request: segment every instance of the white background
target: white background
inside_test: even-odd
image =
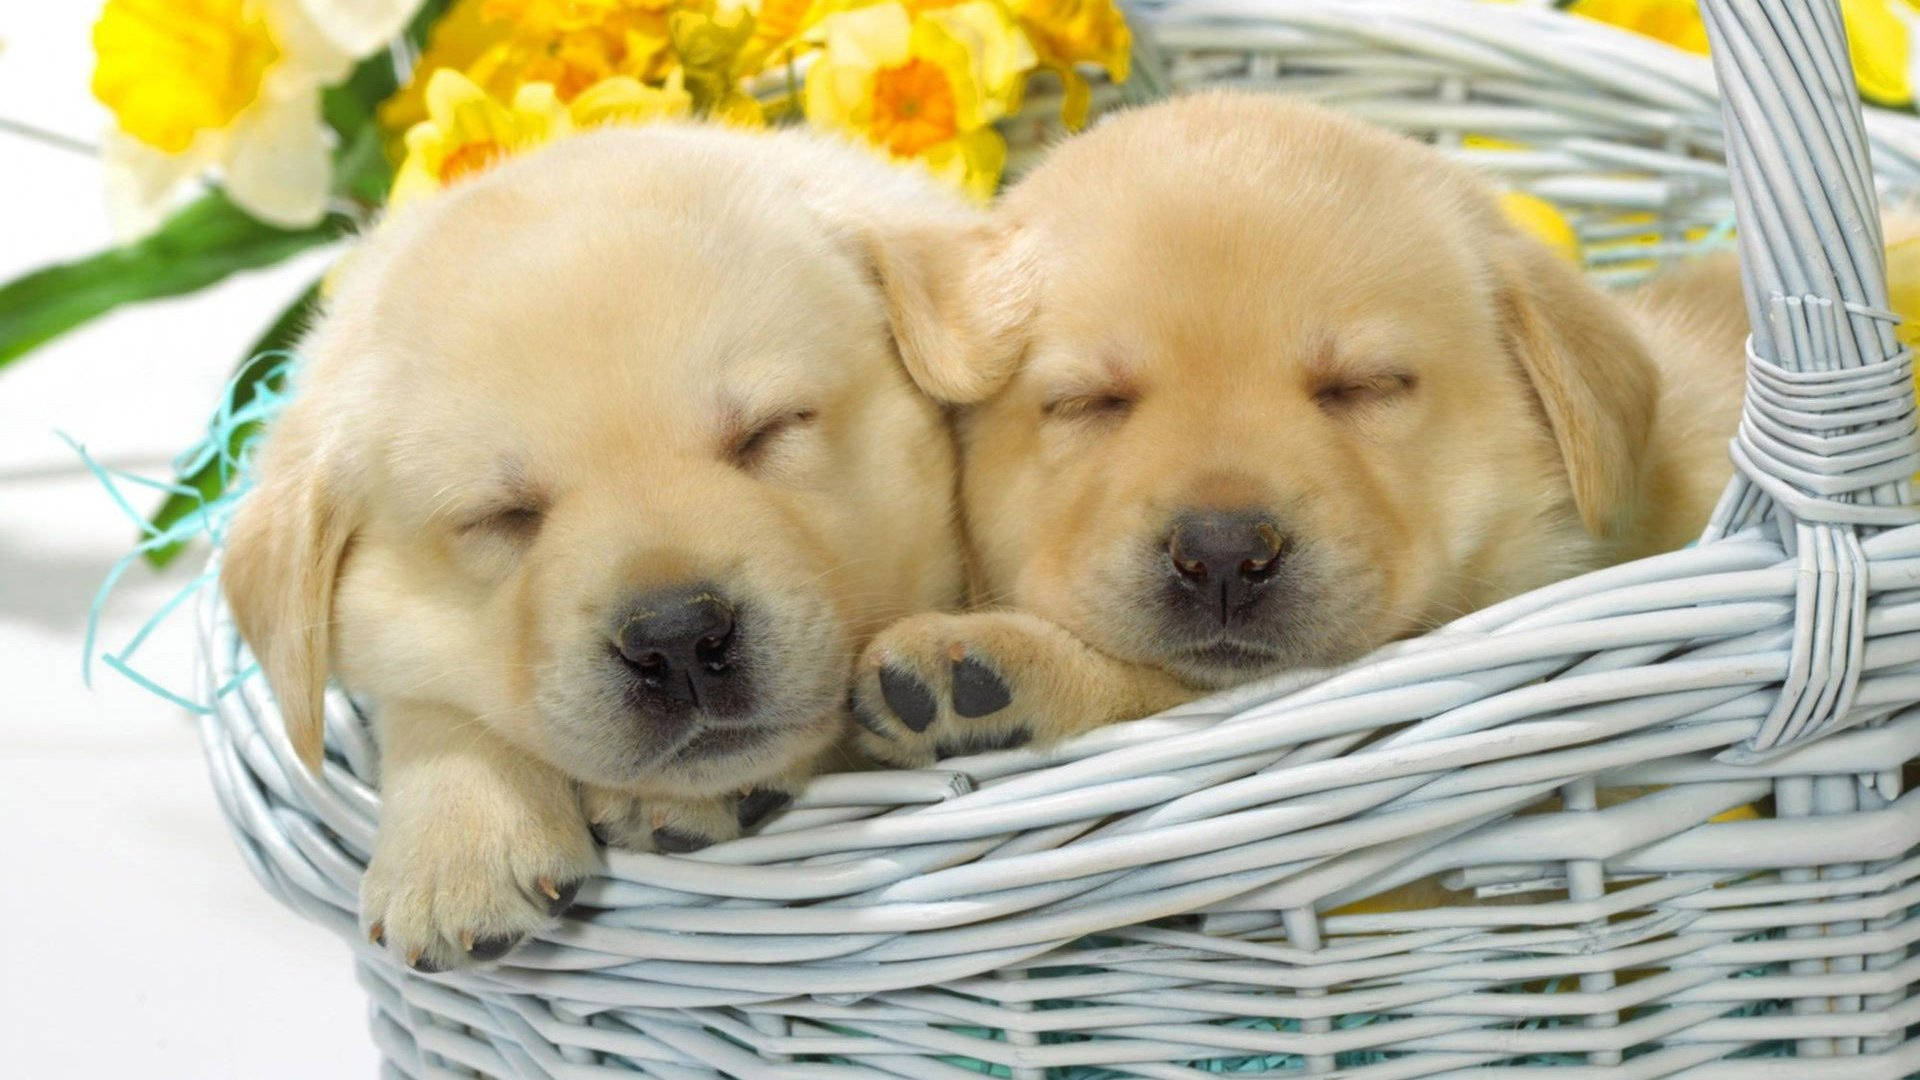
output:
[[[127,309],[43,348],[0,374],[0,1075],[16,1080],[136,1077],[146,1080],[291,1080],[372,1077],[377,1067],[345,946],[271,901],[243,865],[206,780],[193,724],[182,712],[101,668],[90,692],[80,682],[81,634],[92,590],[132,540],[132,531],[54,432],[65,430],[107,463],[161,476],[173,454],[195,439],[237,355],[324,264],[312,257],[186,298]],[[87,92],[96,0],[9,0],[0,6],[0,116],[93,142],[107,118]],[[0,131],[0,278],[98,249],[109,241],[97,161]],[[117,644],[196,569],[185,565],[162,577],[136,568],[108,608],[101,641]],[[183,686],[190,640],[184,623],[147,646],[145,670]]]

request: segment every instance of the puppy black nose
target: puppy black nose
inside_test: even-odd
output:
[[[1165,545],[1177,584],[1193,601],[1217,608],[1222,623],[1230,622],[1236,614],[1252,606],[1275,576],[1289,544],[1271,517],[1256,511],[1195,511],[1178,517]]]
[[[698,706],[705,690],[728,679],[734,666],[736,611],[711,585],[695,584],[657,590],[636,596],[627,604],[615,634],[616,648],[644,687],[668,701],[681,701]]]

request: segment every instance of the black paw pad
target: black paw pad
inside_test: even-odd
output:
[[[848,708],[852,719],[861,727],[875,735],[885,738],[891,738],[895,735],[883,722],[862,704],[856,692],[849,696]]]
[[[425,974],[441,973],[444,969],[440,965],[428,957],[422,955],[412,958],[408,963],[408,967],[413,971]]]
[[[926,685],[907,671],[892,667],[883,667],[878,674],[882,695],[889,707],[909,729],[916,733],[925,731],[937,716],[937,702]]]
[[[742,829],[753,828],[792,801],[792,796],[788,792],[766,788],[754,788],[741,798],[737,806],[737,820]]]
[[[708,838],[669,828],[658,828],[653,831],[652,838],[656,849],[660,852],[678,854],[690,853],[704,848],[712,844]]]
[[[573,906],[574,901],[583,883],[582,881],[574,881],[557,885],[554,890],[558,896],[545,896],[548,915],[560,915]]]
[[[476,962],[487,962],[499,959],[516,946],[521,940],[521,935],[502,935],[476,939],[468,950],[469,956]]]
[[[935,749],[940,758],[959,757],[996,751],[1015,749],[1025,745],[1031,740],[1031,733],[1023,727],[1002,732],[977,732],[949,740],[942,740]]]
[[[952,663],[952,701],[954,710],[960,717],[973,718],[987,716],[1008,706],[1012,700],[1010,691],[1004,680],[985,664],[971,657],[966,657]]]

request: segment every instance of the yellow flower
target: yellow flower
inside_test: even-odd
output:
[[[427,118],[426,87],[433,73],[444,68],[459,69],[483,87],[509,92],[512,87],[494,88],[487,72],[476,70],[481,59],[502,44],[505,30],[487,16],[492,0],[455,0],[430,29],[424,47],[407,84],[380,106],[378,116],[384,130],[401,134]]]
[[[1895,241],[1887,247],[1885,253],[1890,307],[1904,319],[1896,331],[1896,337],[1907,346],[1920,346],[1920,235]]]
[[[1920,236],[1898,238],[1885,249],[1886,277],[1890,306],[1903,319],[1895,330],[1897,341],[1910,348],[1920,347]],[[1920,366],[1915,370],[1916,392],[1920,394]],[[1920,474],[1915,474],[1914,482],[1920,485]]]
[[[1005,144],[990,124],[1017,108],[1024,77],[1038,59],[1006,9],[985,0],[910,15],[901,3],[891,2],[835,13],[822,20],[815,32],[825,47],[807,74],[804,109],[813,125],[849,132],[886,150],[893,158],[921,160],[934,174],[983,199],[991,195],[1005,162]]]
[[[698,111],[738,123],[760,123],[759,104],[739,90],[740,77],[757,71],[773,45],[755,42],[758,24],[753,12],[736,0],[457,0],[433,30],[411,81],[380,109],[381,124],[390,132],[403,132],[427,118],[426,89],[435,72],[454,68],[498,101],[510,100],[519,86],[539,82],[551,84],[560,102],[571,102],[587,89],[614,77],[630,77],[645,85],[660,86],[677,70]]]
[[[741,62],[746,73],[752,74],[762,70],[780,54],[798,44],[800,37],[823,12],[819,10],[830,0],[760,0],[752,37],[742,51]]]
[[[669,17],[676,8],[686,6],[674,0],[485,0],[481,17],[495,25],[504,39],[481,58],[490,71],[487,86],[498,94],[506,89],[496,80],[505,79],[514,82],[550,81],[562,100],[570,100],[588,86],[612,75],[630,75],[644,82],[656,82],[665,77],[670,58],[667,53]]]
[[[685,118],[691,113],[692,97],[684,88],[680,72],[676,71],[659,87],[650,87],[629,76],[614,76],[597,83],[578,94],[568,105],[569,121],[574,128],[582,129],[609,124],[641,124],[660,120]]]
[[[1628,29],[1696,53],[1707,53],[1709,49],[1708,37],[1695,0],[1576,0],[1566,8],[1571,12]]]
[[[629,76],[615,76],[588,87],[563,105],[551,83],[530,83],[519,86],[508,105],[500,102],[460,72],[445,67],[432,74],[424,94],[428,118],[410,128],[405,137],[406,154],[389,197],[389,205],[402,205],[489,167],[510,156],[577,131],[608,124],[633,124],[687,117],[692,102],[676,71],[661,87],[649,87]]]
[[[1101,67],[1114,82],[1124,81],[1129,75],[1132,40],[1125,18],[1112,0],[1009,0],[1010,7],[1031,41],[1041,65],[1057,72],[1065,88],[1064,119],[1068,127],[1077,129],[1085,124],[1090,106],[1090,87],[1075,69],[1075,64],[1090,63]]]
[[[1525,232],[1543,242],[1561,256],[1577,264],[1581,261],[1581,248],[1577,232],[1552,203],[1535,195],[1520,191],[1505,191],[1500,196],[1501,207],[1508,220]]]
[[[124,233],[144,232],[158,222],[185,181],[209,169],[220,169],[225,190],[245,209],[264,220],[286,226],[308,226],[324,215],[330,180],[330,137],[321,116],[319,90],[345,77],[356,59],[386,44],[405,24],[419,0],[362,0],[348,5],[332,0],[107,0],[92,33],[97,60],[91,89],[115,117],[104,148],[116,221]]]
[[[112,109],[122,131],[166,153],[182,153],[201,130],[225,127],[257,97],[265,71],[279,56],[279,50],[258,11],[238,0],[200,0],[196,3],[168,3],[163,0],[109,0],[92,34],[99,60],[92,79],[93,94]]]
[[[682,10],[674,12],[669,21],[669,40],[697,112],[744,126],[758,126],[764,121],[759,103],[741,90],[741,78],[746,75],[744,51],[755,35],[756,19],[745,7]]]
[[[444,67],[432,74],[425,93],[428,118],[410,129],[405,136],[406,156],[397,173],[388,204],[398,206],[492,166],[500,160],[562,134],[572,125],[568,111],[558,100],[552,84],[530,83],[518,89],[510,105],[502,105],[459,71]]]
[[[1897,107],[1913,103],[1913,36],[1920,27],[1920,5],[1913,0],[1840,0],[1855,74],[1863,98],[1881,105]],[[1566,10],[1644,34],[1697,53],[1709,52],[1709,40],[1695,0],[1574,0]]]
[[[1908,0],[1842,0],[1841,7],[1847,29],[1853,68],[1863,98],[1880,105],[1898,107],[1914,102],[1912,40],[1920,14]]]

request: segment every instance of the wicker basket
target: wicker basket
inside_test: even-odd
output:
[[[274,894],[352,943],[389,1075],[554,1078],[1049,1078],[1329,1075],[1374,1080],[1433,1076],[1891,1080],[1920,1074],[1920,793],[1902,795],[1901,767],[1920,751],[1920,526],[1904,495],[1916,462],[1910,364],[1886,308],[1869,143],[1882,192],[1920,192],[1920,121],[1858,112],[1834,2],[1709,0],[1722,103],[1707,61],[1554,11],[1443,0],[1196,0],[1135,7],[1167,88],[1225,84],[1307,95],[1435,139],[1569,210],[1596,272],[1628,277],[1718,238],[1736,208],[1755,324],[1747,412],[1733,449],[1740,471],[1703,544],[1526,594],[1328,678],[1279,680],[1099,732],[1051,752],[1003,751],[924,771],[826,777],[762,834],[684,857],[614,853],[573,916],[493,970],[425,977],[399,968],[355,933],[357,886],[375,830],[374,747],[349,704],[332,700],[325,779],[304,772],[218,603],[205,610],[205,689],[226,688],[203,730],[216,787],[254,870]],[[1401,911],[1348,904],[1435,872],[1464,893],[1457,906]]]

